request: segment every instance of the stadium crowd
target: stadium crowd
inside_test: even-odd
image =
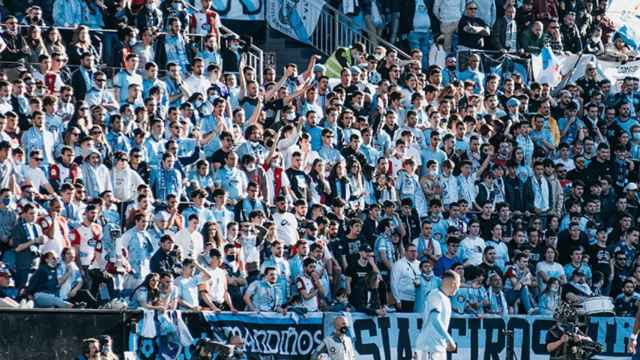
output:
[[[492,48],[527,55],[550,45],[555,51],[586,52],[600,39],[600,55],[626,61],[636,56],[623,41],[606,42],[602,7],[589,1],[526,1],[497,6],[493,1],[434,1],[452,14],[439,13],[439,31],[428,22],[432,13],[415,1],[390,1],[394,4],[413,3],[410,19],[399,31],[412,43],[411,60],[401,60],[393,48],[376,47],[370,55],[359,42],[349,48],[351,67],[341,68],[339,80],[328,78],[318,56],[312,56],[303,72],[291,63],[279,69],[268,66],[260,76],[249,66],[238,36],[221,39],[219,16],[210,9],[210,0],[193,3],[144,1],[56,0],[24,8],[26,3],[6,2],[0,56],[4,66],[0,75],[0,303],[12,307],[109,307],[115,299],[127,299],[130,308],[268,312],[359,311],[381,316],[390,311],[421,312],[427,292],[439,286],[439,276],[451,268],[462,275],[465,284],[452,301],[456,314],[551,314],[560,301],[579,303],[593,296],[611,296],[619,315],[634,315],[640,298],[639,216],[640,148],[640,95],[638,78],[628,77],[620,85],[597,78],[593,63],[578,81],[558,89],[523,78],[520,73],[497,75],[482,71],[481,57],[472,51],[459,66],[452,50]],[[493,4],[492,18],[485,18],[485,3]]]

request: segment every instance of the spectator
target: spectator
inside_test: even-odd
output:
[[[169,235],[165,235],[160,238],[160,248],[151,256],[149,267],[152,272],[163,274],[179,274],[179,260],[176,255],[173,238]],[[162,275],[161,280],[162,282]]]
[[[420,263],[417,259],[417,249],[415,245],[411,244],[405,246],[405,256],[394,264],[391,271],[391,290],[396,302],[398,309],[403,312],[410,312],[414,311],[416,296],[416,290],[420,285],[419,275],[421,272],[420,267]]]
[[[638,307],[638,303],[640,300],[640,295],[635,290],[635,286],[634,281],[630,280],[625,280],[622,293],[618,295],[615,299],[614,304],[616,311],[616,315],[621,316],[633,316],[637,311]]]
[[[538,262],[536,266],[536,272],[539,289],[541,292],[545,290],[547,283],[553,278],[557,280],[562,284],[567,282],[565,274],[565,271],[560,264],[556,262],[557,252],[554,247],[549,246],[545,248],[543,255],[544,255],[543,261]]]
[[[543,34],[543,24],[538,21],[532,23],[530,27],[521,32],[518,40],[520,52],[525,55],[534,54],[539,54],[545,44]]]
[[[458,24],[459,49],[480,49],[484,47],[485,37],[490,36],[491,27],[482,19],[478,15],[478,4],[473,1],[469,1],[466,5],[464,14],[461,18]]]
[[[575,304],[581,303],[588,298],[593,296],[593,293],[589,285],[586,281],[586,275],[579,270],[575,270],[572,274],[568,283],[564,285],[563,294],[564,300],[569,302]]]
[[[277,274],[276,269],[272,268],[264,268],[264,280],[257,280],[250,284],[243,297],[246,306],[249,311],[260,311],[286,313],[286,309],[280,306],[282,302],[279,298],[279,292],[276,288]]]
[[[199,286],[200,298],[200,304],[212,311],[217,312],[224,310],[229,310],[233,312],[237,312],[232,302],[228,289],[227,273],[221,268],[222,261],[220,252],[216,249],[212,249],[210,252],[210,261],[208,270],[211,276],[207,279],[202,279],[202,280]]]
[[[564,269],[566,278],[570,278],[573,273],[574,272],[579,270],[582,274],[583,273],[589,283],[591,282],[592,274],[591,269],[588,264],[583,262],[583,248],[576,248],[571,251],[571,262],[565,265]]]
[[[509,308],[503,289],[503,282],[502,278],[499,274],[494,272],[495,273],[489,273],[488,277],[488,281],[490,286],[487,292],[488,294],[488,304],[486,312],[489,314],[493,314],[501,316],[507,316],[509,313]]]
[[[308,258],[303,261],[304,273],[298,276],[296,283],[297,288],[302,298],[302,304],[307,311],[311,312],[318,311],[322,297],[324,296],[324,289],[320,280],[319,275],[316,271],[316,261],[312,258]]]
[[[73,304],[64,300],[60,295],[60,288],[56,271],[57,256],[51,251],[42,255],[41,262],[37,270],[29,280],[28,288],[28,292],[33,295],[36,306],[45,308],[49,307],[72,308]]]
[[[183,260],[181,269],[182,271],[181,275],[174,280],[177,287],[178,295],[177,293],[178,308],[197,311],[201,309],[199,305],[198,289],[198,285],[210,275],[208,270],[193,259],[188,258]],[[197,274],[194,274],[195,268],[201,272]]]
[[[458,23],[462,17],[465,10],[465,2],[462,0],[458,0],[454,2],[448,2],[439,0],[434,2],[433,9],[434,15],[440,23],[440,30],[444,36],[444,48],[447,52],[452,50],[452,38],[458,27]]]
[[[504,16],[497,19],[491,31],[490,45],[494,49],[512,53],[517,51],[517,25],[515,20],[516,10],[515,6],[506,6],[504,10]]]
[[[434,273],[439,277],[446,271],[452,268],[454,264],[458,263],[462,263],[461,259],[458,256],[460,243],[460,239],[454,236],[449,236],[446,241],[447,245],[447,251],[438,260],[434,268]]]
[[[420,263],[420,268],[419,285],[416,289],[416,299],[414,308],[414,312],[419,313],[424,312],[424,306],[427,295],[431,290],[439,288],[441,283],[441,279],[434,274],[433,269],[434,260],[422,260]]]
[[[483,258],[483,253],[486,246],[484,239],[479,236],[480,228],[480,223],[478,219],[474,219],[469,222],[469,230],[467,236],[460,242],[460,246],[458,254],[465,264],[465,266],[473,265],[478,267],[481,263]]]
[[[360,246],[357,261],[348,263],[349,264],[345,271],[346,281],[346,289],[349,296],[349,302],[356,308],[364,308],[367,304],[362,300],[366,299],[365,295],[368,287],[366,281],[367,274],[375,272],[379,273],[374,261],[372,254],[373,251],[369,245],[364,244]]]
[[[505,288],[505,293],[509,306],[513,308],[514,311],[509,310],[511,314],[516,310],[518,305],[523,306],[525,313],[529,313],[534,307],[531,296],[530,288],[534,288],[537,286],[529,269],[528,264],[529,259],[523,252],[514,257],[514,265],[509,266],[505,274],[506,281]]]
[[[542,315],[549,315],[554,314],[561,301],[561,283],[559,279],[554,277],[549,277],[545,284],[544,290],[542,292],[539,299],[538,306],[538,313]]]

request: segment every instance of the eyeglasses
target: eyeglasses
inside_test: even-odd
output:
[[[126,158],[119,158],[116,160],[120,161],[124,161],[125,162],[129,160]]]
[[[479,8],[475,7],[470,7],[466,9],[470,10],[476,10]]]
[[[132,155],[132,158],[139,158],[143,157],[139,154],[134,154],[136,155]]]
[[[106,82],[106,79],[101,78],[99,79],[94,80],[97,82]]]
[[[34,158],[36,157],[32,158],[37,161],[42,161],[45,159],[41,158]]]

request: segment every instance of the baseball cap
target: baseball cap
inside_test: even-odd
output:
[[[636,183],[631,182],[624,187],[624,191],[634,191],[638,190],[638,187]]]
[[[370,245],[366,244],[362,244],[359,249],[359,251],[370,252],[372,252],[373,251]]]

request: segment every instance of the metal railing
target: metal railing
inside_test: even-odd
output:
[[[349,47],[356,42],[362,42],[369,53],[373,52],[375,46],[382,46],[393,49],[398,52],[398,58],[402,60],[409,60],[410,56],[392,44],[375,34],[369,33],[364,29],[360,29],[354,20],[347,16],[339,10],[325,3],[321,12],[315,29],[311,36],[311,45],[326,55],[331,55],[338,47]]]
[[[246,48],[246,65],[253,67],[256,71],[256,76],[259,82],[262,83],[262,78],[264,66],[264,55],[262,49],[250,42]],[[241,36],[225,26],[221,24],[219,28],[222,39],[223,38],[233,35]],[[201,39],[207,35],[186,33],[185,35],[193,39],[200,39],[195,42],[201,49],[204,43]],[[114,33],[118,31],[111,29],[89,29],[90,32],[95,34]],[[54,27],[60,30],[67,30],[71,31],[76,30],[76,27],[63,27],[47,26],[45,27],[41,27],[42,30],[46,30]],[[115,68],[110,68],[115,72],[122,68],[117,67]],[[22,28],[28,28],[30,25],[18,25]],[[159,32],[158,35],[166,34],[166,32]]]

